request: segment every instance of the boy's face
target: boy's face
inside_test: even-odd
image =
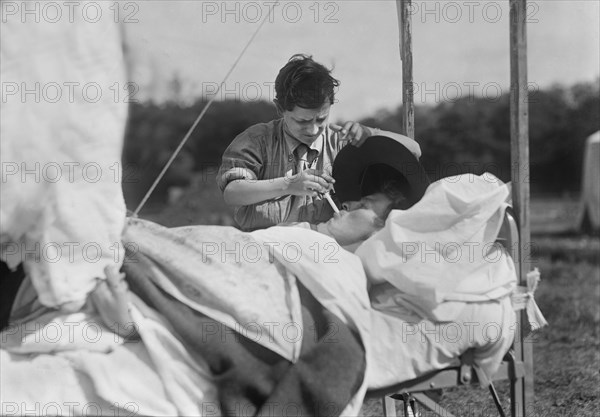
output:
[[[282,111],[283,119],[289,133],[300,142],[310,146],[323,132],[327,125],[331,105],[327,102],[317,109],[308,109],[295,106],[292,111]]]
[[[370,237],[373,233],[380,229],[382,225],[382,219],[388,211],[393,201],[383,193],[375,193],[362,198],[360,201],[346,202],[342,205],[343,209],[326,223],[330,235],[335,238],[340,245],[345,246],[363,241]]]

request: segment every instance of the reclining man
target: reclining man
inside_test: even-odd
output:
[[[398,141],[386,137],[368,138],[360,149],[350,146],[341,151],[333,169],[337,193],[344,201],[343,210],[326,222],[315,225],[302,223],[245,233],[229,228],[230,236],[211,236],[213,245],[206,246],[207,235],[203,234],[205,265],[230,267],[237,261],[231,258],[232,247],[226,241],[244,241],[246,248],[268,247],[273,250],[261,257],[240,249],[244,270],[239,299],[231,291],[222,294],[245,308],[244,317],[255,317],[250,326],[238,315],[233,325],[226,326],[209,315],[164,297],[148,287],[147,280],[136,279],[136,264],[126,264],[125,268],[132,290],[166,316],[178,332],[208,363],[216,377],[221,407],[226,415],[236,415],[234,404],[255,415],[282,414],[293,403],[302,415],[338,415],[347,411],[352,398],[361,398],[367,388],[382,388],[452,364],[469,348],[477,348],[477,358],[486,372],[492,375],[512,341],[514,317],[508,296],[516,283],[511,260],[496,247],[490,247],[487,254],[495,253],[493,262],[473,262],[472,271],[463,270],[464,276],[448,279],[456,287],[465,278],[476,283],[469,302],[442,299],[436,304],[448,318],[434,309],[432,315],[413,307],[430,303],[427,285],[421,301],[418,291],[405,293],[401,283],[388,279],[392,273],[374,261],[385,252],[378,235],[386,236],[405,213],[415,213],[437,203],[421,204],[429,197],[425,192],[430,184],[426,174],[414,156]],[[433,192],[434,198],[444,198],[456,191],[475,190],[462,195],[467,199],[487,188],[485,199],[495,201],[486,211],[493,220],[502,215],[500,208],[507,188],[468,176],[461,180],[432,184],[436,191],[448,184],[450,190]],[[280,294],[271,293],[262,300],[256,286],[271,286],[269,267],[260,262],[267,259],[270,263],[291,272],[295,277]],[[302,323],[303,336],[296,343],[264,326],[258,331],[238,331],[234,343],[228,333],[231,328],[242,329],[276,321],[284,328],[291,323]],[[197,329],[217,330],[199,339]],[[427,274],[443,263],[434,261],[431,269],[421,268]],[[485,282],[490,272],[496,276],[493,283]],[[283,300],[295,298],[300,302],[283,304]],[[431,230],[432,219],[425,213],[425,220]],[[365,290],[373,284],[371,301]],[[438,280],[449,294],[453,288]],[[385,223],[391,212],[396,223]],[[407,281],[420,279],[419,274],[412,274]],[[292,254],[285,246],[296,248]],[[361,273],[366,265],[366,277]]]

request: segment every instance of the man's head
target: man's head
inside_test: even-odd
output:
[[[327,224],[328,231],[342,247],[361,243],[383,227],[390,212],[394,209],[408,209],[422,197],[429,183],[426,173],[414,155],[400,142],[391,138],[378,136],[369,138],[360,148],[348,146],[341,150],[334,162],[333,173],[335,180],[336,195],[344,202],[340,214],[336,214]]]
[[[338,243],[343,246],[347,246],[362,242],[367,239],[383,227],[388,216],[393,209],[401,209],[405,207],[407,200],[403,192],[404,187],[402,183],[394,179],[390,179],[379,183],[377,188],[373,189],[372,193],[363,197],[358,201],[347,201],[342,204],[342,210],[326,223],[330,235],[335,238]]]
[[[291,57],[287,64],[280,70],[275,82],[276,99],[274,100],[278,110],[282,116],[289,133],[301,142],[309,145],[316,140],[325,128],[328,120],[330,107],[335,101],[335,88],[339,86],[339,81],[331,76],[331,71],[321,64],[314,61],[310,56],[299,54]]]

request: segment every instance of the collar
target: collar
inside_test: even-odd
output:
[[[282,118],[283,134],[284,138],[289,150],[292,155],[298,146],[303,143],[293,137],[289,132],[285,123]],[[309,146],[307,145],[309,149],[317,151],[317,156],[323,148],[324,137],[327,133],[327,129],[324,129],[323,133]]]

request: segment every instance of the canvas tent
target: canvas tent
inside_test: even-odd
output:
[[[18,13],[28,7],[35,11],[35,3],[18,4],[2,24],[1,37],[2,57],[0,64],[3,85],[1,134],[2,194],[0,209],[0,224],[2,244],[0,258],[12,268],[23,262],[25,270],[31,277],[43,305],[76,312],[83,304],[107,265],[119,266],[124,250],[118,245],[124,225],[126,208],[121,188],[121,152],[127,114],[127,103],[114,97],[126,83],[126,65],[123,57],[120,26],[111,19],[105,18],[93,24],[86,22],[82,16],[55,21],[20,19]]]
[[[581,207],[579,213],[577,224],[577,228],[587,230],[596,231],[600,231],[600,131],[598,131],[587,138],[586,142],[582,175],[581,196]]]

